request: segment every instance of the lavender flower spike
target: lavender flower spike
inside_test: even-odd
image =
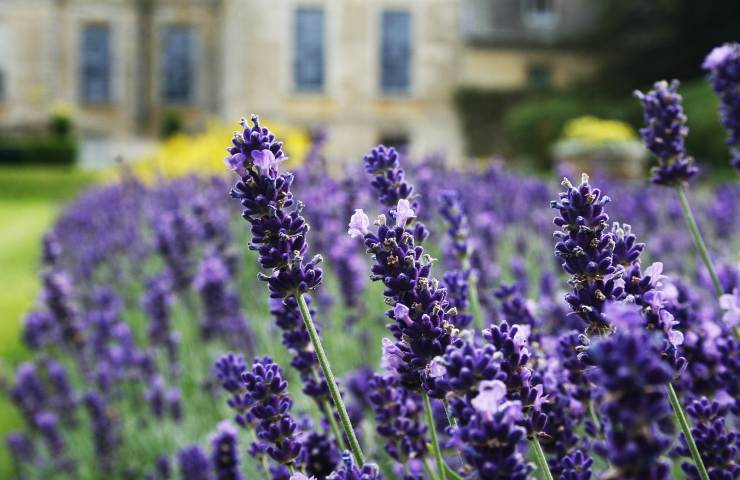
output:
[[[270,274],[260,273],[259,278],[268,283],[271,298],[286,300],[294,298],[298,305],[336,410],[356,461],[360,464],[364,463],[363,455],[353,427],[309,309],[304,295],[319,286],[323,278],[323,271],[317,266],[321,259],[319,255],[304,263],[304,258],[308,250],[307,237],[309,225],[301,214],[302,204],[295,205],[291,188],[294,178],[293,174],[279,171],[278,166],[285,157],[281,144],[268,129],[260,125],[258,117],[254,114],[251,119],[252,124],[250,128],[244,118],[241,123],[244,131],[235,133],[226,162],[239,178],[230,193],[244,208],[242,215],[251,226],[252,237],[249,248],[258,251],[260,267],[270,270]]]
[[[731,146],[732,152],[731,165],[740,171],[740,43],[728,43],[712,49],[701,66],[709,72],[709,80],[720,100],[720,112],[722,124],[730,132],[726,143]]]
[[[290,468],[298,459],[302,446],[297,437],[297,424],[289,412],[293,402],[287,393],[287,382],[283,378],[283,373],[279,366],[268,357],[255,360],[251,371],[242,373],[242,379],[246,388],[247,398],[251,401],[250,414],[255,418],[257,439],[262,443],[266,452],[273,460]]]
[[[639,91],[635,91],[635,96],[643,103],[645,127],[640,130],[646,148],[658,158],[660,164],[652,170],[652,182],[659,185],[670,186],[677,186],[687,183],[698,174],[698,168],[694,165],[693,160],[687,155],[684,141],[688,133],[687,120],[681,104],[682,98],[677,92],[679,84],[676,79],[670,83],[664,81],[656,82],[653,89],[645,94]]]
[[[242,476],[239,467],[240,463],[237,431],[229,422],[223,421],[218,426],[218,430],[212,439],[212,463],[216,480],[242,480]]]

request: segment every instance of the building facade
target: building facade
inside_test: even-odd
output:
[[[565,31],[572,32],[589,22],[582,0],[0,0],[0,129],[23,128],[44,122],[56,104],[71,105],[76,125],[83,138],[120,140],[156,136],[166,112],[177,111],[190,131],[202,128],[211,116],[231,121],[253,111],[271,120],[307,127],[325,126],[330,129],[329,155],[354,158],[376,142],[408,143],[413,153],[441,149],[459,157],[462,143],[452,99],[457,87],[516,89],[526,85],[562,85],[590,72],[590,62],[581,56],[555,47]]]

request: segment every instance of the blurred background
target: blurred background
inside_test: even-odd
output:
[[[300,163],[314,135],[328,133],[325,151],[330,171],[339,173],[377,143],[401,147],[414,157],[440,151],[454,167],[480,166],[496,155],[509,167],[547,176],[560,164],[643,181],[650,162],[636,134],[643,117],[632,92],[662,78],[679,78],[691,132],[687,143],[709,182],[728,174],[726,134],[719,122],[716,99],[699,66],[712,47],[739,38],[740,2],[729,0],[363,0],[0,0],[0,270],[0,358],[6,370],[29,354],[18,340],[21,316],[32,306],[38,287],[37,267],[41,236],[66,200],[94,182],[105,181],[119,160],[129,163],[140,177],[177,176],[193,170],[222,171],[225,146],[240,117],[258,112],[285,140],[293,163]],[[0,403],[0,433],[19,423],[8,404]]]

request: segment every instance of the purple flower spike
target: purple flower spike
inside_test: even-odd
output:
[[[240,472],[240,461],[237,431],[229,422],[221,422],[218,426],[218,430],[212,439],[212,463],[216,480],[242,480],[242,476]]]
[[[551,208],[558,210],[559,216],[554,219],[554,224],[562,229],[553,233],[556,240],[555,254],[560,260],[564,271],[571,275],[570,283],[574,289],[566,296],[566,300],[586,325],[586,333],[606,334],[611,328],[603,313],[604,304],[609,300],[620,299],[623,295],[623,288],[617,280],[621,277],[623,267],[614,264],[613,258],[615,243],[613,235],[607,231],[609,217],[604,206],[611,200],[597,188],[591,186],[587,175],[583,174],[581,183],[577,188],[566,179],[562,183],[567,191],[559,193],[559,200],[551,202]]]
[[[292,174],[278,171],[278,164],[286,158],[282,150],[282,144],[265,128],[260,126],[258,116],[252,116],[252,128],[243,121],[244,132],[236,133],[229,151],[232,155],[228,161],[240,178],[231,191],[231,196],[239,201],[244,209],[243,216],[251,225],[252,237],[249,248],[259,252],[259,261],[262,268],[271,270],[271,274],[260,274],[259,278],[268,283],[272,298],[285,298],[306,293],[319,285],[322,280],[322,271],[317,265],[321,259],[317,256],[313,260],[303,263],[308,248],[306,238],[309,227],[301,212],[301,204],[295,207],[291,187],[294,178]]]
[[[740,466],[737,462],[739,449],[737,431],[727,427],[725,418],[729,413],[715,401],[709,401],[705,396],[689,404],[686,409],[693,422],[692,433],[711,479],[736,479],[740,477]],[[685,462],[681,465],[689,480],[698,480],[700,477],[695,465],[690,462]],[[681,433],[681,445],[678,449],[679,453],[687,458],[690,454],[685,437]]]
[[[208,458],[203,450],[197,445],[191,445],[179,451],[177,457],[182,480],[213,480],[212,474]]]
[[[682,99],[678,92],[679,81],[675,80],[670,83],[664,81],[656,82],[653,89],[645,94],[636,90],[635,95],[643,105],[645,127],[639,130],[647,149],[659,159],[659,165],[652,170],[652,180],[654,184],[669,186],[681,185],[688,182],[698,174],[698,168],[694,165],[692,157],[687,156],[684,140],[688,133],[687,120],[682,107]]]
[[[727,143],[732,149],[731,165],[740,171],[740,43],[728,43],[714,49],[707,56],[702,66],[705,70],[709,71],[709,80],[720,100],[720,113],[723,126],[727,129],[729,134]]]
[[[585,354],[585,360],[595,368],[589,371],[593,383],[604,390],[606,399],[601,406],[601,418],[604,423],[605,439],[596,444],[596,452],[606,458],[619,473],[618,478],[628,480],[649,479],[669,479],[670,467],[660,459],[671,445],[674,432],[672,413],[664,387],[672,378],[673,370],[662,358],[663,342],[659,335],[640,329],[618,330],[609,337],[597,339]]]
[[[250,413],[256,420],[256,432],[259,442],[263,445],[266,452],[276,462],[285,465],[291,465],[296,462],[301,452],[302,445],[298,438],[298,427],[290,413],[292,402],[287,392],[287,383],[279,366],[269,356],[255,360],[251,370],[243,373],[242,377],[250,403]]]

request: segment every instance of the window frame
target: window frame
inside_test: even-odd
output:
[[[165,105],[176,106],[180,105],[185,106],[196,104],[198,100],[198,32],[195,25],[188,23],[168,23],[161,27],[159,47],[159,99]],[[171,60],[169,37],[176,33],[187,33],[187,46],[184,55],[174,60],[174,64],[179,65],[186,64],[183,68],[187,73],[187,91],[184,96],[172,95],[170,88],[171,73],[169,69]],[[185,58],[187,62],[176,61]]]
[[[326,8],[321,5],[299,5],[294,9],[293,20],[293,39],[292,46],[293,60],[291,64],[291,75],[292,87],[295,92],[303,94],[321,94],[325,92],[327,87],[327,74],[328,70],[327,65],[327,48],[328,44],[327,39],[327,23],[328,19]],[[301,38],[299,33],[300,29],[300,15],[306,13],[319,13],[320,21],[320,30],[318,54],[320,64],[319,68],[320,74],[320,82],[315,84],[307,83],[303,83],[299,77],[300,73],[299,65],[301,52]]]
[[[381,95],[389,97],[402,97],[411,96],[414,88],[414,17],[411,8],[385,8],[380,11],[378,30],[379,35],[378,44],[379,48],[378,53],[378,89]],[[386,82],[386,56],[387,46],[386,42],[390,39],[386,36],[386,18],[392,16],[404,16],[407,20],[405,34],[406,34],[405,45],[396,48],[405,48],[405,52],[401,55],[405,55],[405,85],[391,85]]]
[[[78,95],[81,104],[86,106],[107,105],[114,103],[114,81],[113,34],[113,28],[109,22],[101,21],[90,21],[82,24],[79,32],[78,57]],[[95,40],[87,38],[88,32],[95,31],[106,32],[104,49],[96,51],[88,50],[87,42]],[[90,93],[90,87],[88,82],[102,81],[104,86],[104,93],[98,95]],[[99,60],[90,61],[89,53],[101,56],[104,60]],[[92,65],[99,61],[100,65]],[[93,77],[100,75],[102,79]]]

